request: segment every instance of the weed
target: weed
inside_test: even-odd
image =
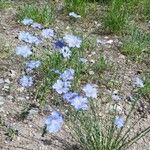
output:
[[[107,69],[108,65],[104,57],[102,56],[101,56],[97,59],[99,60],[95,63],[97,64],[94,64],[93,69],[94,67],[95,72],[102,73]]]
[[[145,33],[140,30],[137,28],[133,28],[131,32],[131,35],[130,35],[126,37],[125,38],[124,43],[123,41],[122,53],[128,55],[131,59],[136,60],[139,58],[140,58],[141,54],[145,52],[143,51],[147,51],[149,47],[149,43],[150,37],[149,33]]]
[[[48,5],[43,5],[45,6],[41,5],[40,7],[35,4],[32,4],[30,5],[27,4],[22,7],[20,7],[17,13],[17,19],[20,21],[24,19],[25,18],[30,18],[39,23],[41,23],[45,25],[46,26],[51,25],[54,20],[54,8],[53,10],[52,6]]]
[[[122,0],[113,0],[111,4],[108,9],[108,13],[107,11],[106,15],[103,20],[104,21],[104,25],[106,29],[106,31],[110,32],[111,33],[120,33],[124,30],[126,25],[128,21],[128,17],[127,8],[125,4],[127,4]]]

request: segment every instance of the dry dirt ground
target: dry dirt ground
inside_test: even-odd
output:
[[[23,71],[23,67],[22,66],[23,60],[22,60],[15,56],[15,48],[19,43],[18,39],[16,38],[19,32],[27,28],[23,26],[16,22],[15,17],[15,11],[12,7],[4,10],[0,11],[0,76],[0,114],[1,124],[6,123],[0,126],[0,149],[5,150],[21,150],[25,149],[30,150],[77,150],[77,146],[73,145],[68,133],[63,129],[58,134],[52,135],[47,134],[42,138],[43,119],[51,110],[51,106],[47,106],[39,109],[37,102],[32,98],[32,92],[22,88],[18,83],[18,80]],[[102,52],[106,59],[118,66],[117,75],[118,82],[123,83],[121,87],[120,94],[125,95],[124,100],[126,97],[131,95],[132,88],[131,87],[131,78],[137,71],[141,70],[148,69],[143,63],[139,65],[129,61],[127,62],[126,56],[122,55],[117,48],[119,38],[115,36],[116,37],[108,37],[101,35],[93,34],[89,35],[95,37],[98,39],[113,39],[113,44],[108,46],[104,46],[102,51],[100,51],[102,45],[98,44],[96,49],[91,50],[90,55],[89,53],[88,58],[92,63],[95,58],[97,53]],[[142,104],[142,111],[146,112],[144,117],[135,130],[133,130],[133,133],[136,133],[141,130],[146,126],[150,124],[150,108],[149,103],[145,102],[141,98]],[[150,150],[150,135],[147,135],[132,146],[129,150]],[[38,106],[32,108],[27,118],[23,121],[18,120],[16,117],[24,108],[26,108],[27,104],[31,102]],[[60,26],[63,31],[61,32],[70,32],[71,24],[68,24],[67,29],[65,23],[65,19],[57,20],[58,25],[59,26],[55,25],[56,30],[59,30]],[[91,32],[92,28],[91,26],[94,28],[98,25],[94,21],[95,27],[94,25],[87,27],[83,26],[75,27],[79,31],[83,31],[87,34],[87,32]],[[129,103],[121,103],[119,106],[121,110],[124,114]],[[14,131],[9,131],[9,134],[12,133],[13,139],[9,138],[11,137],[7,135],[9,126]],[[134,122],[134,119],[138,118],[140,114],[136,112],[136,116],[134,116],[132,122]],[[110,94],[109,90],[104,90],[106,94]],[[74,26],[78,26],[77,22]],[[127,82],[121,82],[125,80]],[[107,76],[107,71],[105,73]]]

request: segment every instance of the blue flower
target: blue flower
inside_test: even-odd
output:
[[[85,93],[87,97],[96,98],[97,98],[97,92],[96,85],[92,84],[86,84],[83,88],[83,90]]]
[[[76,48],[74,47],[80,48],[82,41],[79,37],[72,35],[65,35],[63,38],[66,43],[67,43],[69,47],[73,47]]]
[[[26,70],[29,72],[36,68],[38,68],[41,64],[41,62],[40,61],[36,61],[32,60],[26,63]]]
[[[64,41],[60,40],[58,40],[54,43],[56,48],[63,48],[65,46]]]
[[[30,26],[36,29],[42,29],[44,27],[40,24],[35,22],[36,23],[34,23]]]
[[[25,31],[21,32],[20,33],[18,37],[19,40],[22,41],[32,44],[36,44],[37,45],[41,43],[41,40],[39,39],[35,36],[34,36],[28,32],[23,32]]]
[[[20,80],[20,84],[24,87],[31,87],[33,83],[33,80],[31,76],[27,76],[25,75],[21,77]]]
[[[20,45],[22,46],[18,46],[16,49],[16,55],[19,55],[24,57],[25,58],[31,55],[32,53],[31,48],[26,45]]]
[[[29,18],[26,18],[22,20],[21,23],[23,23],[25,25],[31,25],[33,22],[33,20]]]
[[[69,16],[77,18],[80,18],[82,16],[75,14],[77,13],[71,12],[70,11]]]
[[[58,51],[63,55],[64,59],[65,58],[69,59],[71,55],[71,53],[70,49],[66,46],[62,48]]]
[[[60,76],[60,78],[64,81],[73,80],[74,78],[74,73],[76,72],[72,69],[68,69],[64,71]]]
[[[56,133],[56,132],[60,131],[60,130],[62,127],[63,122],[63,118],[62,118],[61,114],[55,111],[53,112],[52,113],[52,114],[47,117],[45,121],[47,131],[50,133]]]
[[[85,97],[81,96],[77,96],[71,100],[71,105],[75,107],[76,110],[88,110],[88,99]]]
[[[124,119],[121,117],[117,116],[115,120],[115,124],[117,127],[118,128],[122,128],[124,125]]]
[[[53,37],[54,35],[54,30],[53,30],[49,28],[50,29],[43,29],[42,32],[42,36],[45,38]]]
[[[63,96],[63,99],[66,100],[66,101],[71,103],[74,99],[75,97],[79,96],[78,93],[74,92],[67,92],[69,93],[65,93]]]
[[[57,80],[56,83],[55,82],[52,88],[56,90],[58,94],[67,93],[68,92],[70,87],[71,87],[71,83],[72,82],[68,81]]]

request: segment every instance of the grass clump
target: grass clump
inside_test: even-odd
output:
[[[44,4],[46,5],[41,5],[40,7],[35,4],[31,4],[29,5],[27,4],[22,7],[20,7],[17,13],[17,19],[20,21],[24,19],[25,18],[30,18],[39,23],[41,23],[46,26],[51,25],[54,20],[54,11],[52,7],[53,6],[48,5]]]
[[[137,28],[133,28],[131,32],[131,35],[125,37],[125,41],[124,39],[122,50],[121,50],[123,54],[128,55],[131,59],[136,60],[138,58],[140,58],[141,54],[147,51],[149,47],[150,34],[148,33],[143,32],[139,29]]]
[[[4,9],[8,8],[12,6],[12,2],[9,0],[0,0],[0,8],[1,10]]]
[[[85,16],[87,7],[87,0],[65,0],[64,2],[65,8],[67,12],[74,12],[80,14],[81,16]]]
[[[72,112],[69,119],[68,127],[71,129],[71,133],[74,138],[79,145],[82,150],[125,150],[131,147],[132,144],[136,142],[142,137],[148,133],[150,132],[150,126],[142,130],[142,131],[135,135],[131,134],[131,129],[135,129],[134,128],[141,119],[142,117],[136,122],[132,125],[131,125],[129,129],[126,127],[129,122],[130,118],[131,117],[134,110],[134,108],[137,102],[137,99],[132,105],[128,115],[127,116],[124,120],[124,126],[120,128],[117,127],[115,123],[117,111],[116,113],[116,107],[114,104],[114,111],[112,115],[108,114],[106,114],[100,115],[99,111],[100,111],[99,105],[95,104],[92,101],[91,108],[87,111],[83,112],[83,111],[76,112]]]
[[[127,8],[124,1],[122,0],[113,0],[110,5],[106,14],[106,15],[103,20],[104,21],[104,25],[106,29],[106,31],[110,32],[111,33],[121,33],[124,29],[128,21],[128,17]]]
[[[120,0],[112,0],[108,6],[108,11],[107,11],[105,16],[103,20],[104,24],[104,26],[108,32],[113,33],[119,34],[126,33],[126,32],[128,29],[129,22],[133,20],[136,21],[138,21],[142,19],[148,19],[150,18],[149,11],[150,1],[148,0],[131,0],[133,1],[127,0],[128,1]]]

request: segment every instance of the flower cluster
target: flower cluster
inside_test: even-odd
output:
[[[71,92],[70,90],[71,84],[71,82],[74,78],[75,72],[74,70],[70,68],[71,69],[67,69],[62,73],[61,73],[58,80],[54,83],[53,88],[58,94],[63,94],[63,99],[67,102],[71,104],[76,110],[87,110],[88,108],[88,104],[89,102],[87,96],[88,97],[91,98],[97,98],[97,92],[96,85],[90,84],[88,84],[83,87],[83,91],[84,91],[87,97],[85,97],[75,92]]]
[[[37,45],[41,43],[41,40],[35,36],[34,36],[28,32],[23,31],[22,33],[21,31],[18,37],[18,38],[20,41],[24,41],[24,42]]]
[[[82,39],[80,37],[72,35],[73,34],[67,34],[61,39],[57,40],[51,37],[54,37],[55,33],[53,29],[49,28],[44,29],[42,25],[36,22],[29,18],[25,18],[22,22],[25,26],[26,25],[30,26],[36,29],[40,29],[41,31],[41,35],[37,37],[28,32],[24,32],[24,31],[19,33],[18,38],[19,40],[24,42],[30,44],[30,46],[26,45],[21,45],[16,47],[16,54],[25,58],[29,57],[33,53],[32,50],[32,46],[31,44],[37,45],[41,43],[43,38],[50,39],[54,40],[53,45],[54,43],[54,46],[62,56],[66,59],[70,59],[71,57],[72,52],[72,48],[80,48],[82,43]],[[73,106],[76,111],[81,111],[88,110],[89,108],[89,99],[97,99],[98,95],[97,85],[89,83],[85,84],[82,88],[83,93],[78,93],[74,91],[71,89],[72,81],[74,80],[75,76],[75,70],[71,68],[66,69],[62,72],[58,70],[55,68],[56,69],[51,69],[51,71],[57,74],[58,78],[55,82],[52,87],[54,91],[55,91],[62,96],[63,100],[72,106]],[[45,123],[47,131],[51,133],[55,133],[59,131],[62,127],[63,121],[62,115],[58,112],[54,111],[53,113],[46,118]],[[34,81],[32,76],[30,76],[30,73],[41,65],[41,61],[37,60],[29,60],[26,64],[26,72],[27,74],[22,76],[20,79],[20,83],[23,87],[27,88],[32,86]],[[114,121],[114,125],[119,129],[123,127],[125,123],[123,117],[117,116],[116,117]],[[139,76],[135,76],[133,79],[133,85],[136,87],[144,87],[144,83],[140,78]],[[115,92],[113,92],[112,96],[112,100],[117,102],[121,100],[122,98]],[[104,44],[112,44],[112,40],[106,41],[108,40],[103,40],[105,41],[99,41],[99,43]],[[78,18],[82,17],[72,12],[68,14],[70,15],[69,16],[77,18]],[[88,59],[83,58],[79,58],[80,62],[82,63],[86,63]]]

